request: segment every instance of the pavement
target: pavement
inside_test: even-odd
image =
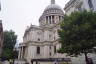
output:
[[[4,62],[0,62],[0,64],[10,64],[9,61],[2,61]]]

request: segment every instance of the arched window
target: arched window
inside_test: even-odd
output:
[[[40,48],[41,47],[37,46],[37,54],[40,54]]]

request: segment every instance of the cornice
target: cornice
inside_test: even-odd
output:
[[[52,45],[57,42],[58,42],[58,38],[57,40],[51,41],[45,41],[41,42],[37,41],[29,41],[25,43],[21,43],[20,46],[32,46],[30,45],[34,46],[41,45],[41,46],[48,45]]]

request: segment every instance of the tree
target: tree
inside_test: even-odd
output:
[[[14,51],[13,50],[17,40],[17,35],[15,35],[15,32],[11,30],[9,31],[4,31],[4,38],[3,49],[2,56],[2,60],[6,60],[13,59]]]
[[[61,48],[57,51],[60,53],[67,53],[69,55],[78,56],[78,55],[83,53],[85,56],[86,64],[87,64],[89,63],[87,55],[90,51],[91,50],[96,46],[96,12],[91,12],[84,11],[80,12],[75,12],[70,14],[72,15],[67,16],[69,15],[65,15],[64,18],[64,19],[60,25],[60,29],[61,28],[58,32],[60,38],[59,40],[61,44]]]

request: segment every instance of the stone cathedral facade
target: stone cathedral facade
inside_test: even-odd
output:
[[[23,39],[23,43],[20,44],[19,53],[18,59],[16,64],[18,63],[19,64],[24,64],[26,62],[30,64],[86,64],[85,62],[85,58],[83,54],[77,57],[69,57],[67,56],[66,58],[66,54],[63,54],[57,53],[57,51],[61,46],[61,45],[58,40],[59,39],[58,30],[60,29],[60,25],[58,25],[62,22],[64,14],[62,9],[56,4],[55,5],[55,0],[51,0],[51,4],[46,7],[42,15],[40,16],[39,21],[39,26],[32,25],[26,29],[24,35]],[[96,0],[69,0],[69,2],[65,5],[64,10],[65,10],[65,14],[70,15],[72,12],[77,11],[87,10],[90,11],[90,10],[92,11],[96,11]],[[88,57],[92,59],[93,63],[96,64],[96,53],[91,53],[93,54],[88,54]]]
[[[61,54],[57,53],[57,51],[60,47],[61,46],[59,42],[58,41],[59,36],[58,35],[58,30],[60,29],[60,25],[59,25],[60,23],[63,19],[64,13],[62,9],[56,4],[55,5],[55,0],[51,0],[51,4],[46,7],[42,15],[40,16],[39,21],[39,26],[32,25],[26,29],[24,35],[23,39],[23,43],[20,44],[19,59],[21,59],[25,60],[30,64],[53,64],[59,61],[60,62],[70,62],[70,58],[68,58],[64,55],[66,54]]]

